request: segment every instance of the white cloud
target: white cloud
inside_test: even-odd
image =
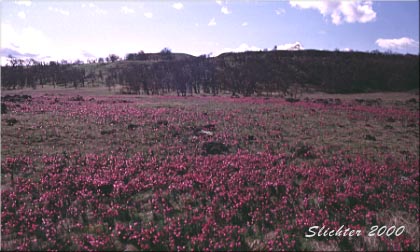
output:
[[[208,26],[215,26],[216,24],[215,18],[212,18],[208,24]]]
[[[248,26],[248,22],[244,22],[243,21],[242,26]]]
[[[248,44],[244,43],[243,42],[240,46],[233,50],[236,52],[253,51],[257,51],[262,50],[258,47],[254,46],[249,46]]]
[[[325,1],[288,1],[292,7],[303,9],[315,9],[319,11],[324,17],[330,16],[332,22],[336,25],[342,24],[343,22],[352,23],[358,22],[361,23],[365,23],[373,21],[376,19],[376,13],[372,7],[372,1],[359,0],[357,1]]]
[[[89,4],[83,3],[81,4],[82,8],[89,7],[89,8],[93,8],[96,6],[92,3],[87,3]]]
[[[134,9],[132,9],[126,6],[124,6],[120,8],[120,11],[125,14],[133,14],[135,12]]]
[[[16,30],[11,24],[2,23],[1,26],[2,35],[1,38],[1,42],[2,48],[9,48],[17,50],[22,54],[26,53],[37,54],[44,54],[48,53],[51,47],[51,43],[50,39],[45,36],[43,32],[32,27],[26,27],[20,30]]]
[[[249,46],[248,44],[244,43],[243,43],[238,46],[239,47],[233,48],[225,48],[215,53],[215,56],[219,55],[223,53],[230,52],[238,52],[255,51],[260,51],[261,49],[261,48],[254,46]]]
[[[105,15],[109,12],[107,10],[103,9],[102,9],[98,7],[93,3],[86,4],[85,3],[81,4],[81,5],[83,9],[84,8],[88,7],[93,10],[93,14],[104,15]]]
[[[232,12],[225,6],[224,5],[221,9],[221,12],[224,14],[231,14]]]
[[[72,42],[66,43],[55,43],[41,31],[30,26],[20,29],[8,23],[1,23],[1,30],[2,34],[1,39],[2,51],[8,51],[13,52],[14,50],[13,56],[24,59],[30,57],[39,60],[48,61],[53,60],[55,61],[64,59],[73,61],[77,59],[84,59],[88,58],[87,53],[76,46],[72,45]],[[7,63],[6,57],[2,57],[1,62],[3,64]],[[88,52],[94,52],[98,49],[95,46],[96,49]],[[105,53],[97,55],[106,55]]]
[[[149,12],[145,12],[144,15],[146,18],[152,18],[153,17],[153,13]]]
[[[391,39],[385,39],[381,38],[377,39],[375,43],[380,47],[386,49],[402,49],[412,47],[418,47],[419,45],[419,41],[415,41],[414,39],[406,37],[401,37],[403,38]]]
[[[220,0],[216,0],[216,2],[218,5],[222,5],[222,1]]]
[[[25,19],[26,17],[26,15],[24,11],[20,11],[19,13],[18,11],[18,17],[22,19]]]
[[[174,8],[178,10],[184,9],[182,8],[184,7],[183,4],[180,2],[176,2],[178,3],[175,3],[171,6]]]
[[[281,45],[277,45],[277,50],[293,50],[291,51],[298,50],[304,50],[304,49],[303,45],[299,42],[294,42],[296,43],[289,43]]]
[[[48,10],[50,11],[59,13],[63,15],[69,16],[70,14],[70,12],[62,9],[60,8],[55,8],[54,6],[54,8],[50,6],[49,8],[48,6]]]
[[[275,10],[275,12],[277,15],[281,15],[285,13],[287,11],[283,10],[285,9],[279,8]]]
[[[109,12],[107,10],[98,8],[95,8],[95,13],[101,15],[105,15]]]
[[[32,2],[28,0],[24,1],[26,0],[21,0],[23,1],[15,1],[15,4],[19,5],[23,5],[28,7],[31,6]]]

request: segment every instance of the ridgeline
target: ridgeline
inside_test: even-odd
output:
[[[225,53],[215,57],[201,56],[197,57],[180,53],[173,53],[168,49],[158,53],[129,53],[124,60],[114,57],[108,57],[107,60],[92,61],[87,64],[79,61],[74,64],[54,62],[45,63],[32,60],[23,61],[12,58],[9,65],[1,67],[1,89],[15,89],[27,87],[35,88],[46,85],[73,87],[96,86],[105,85],[109,87],[117,85],[123,86],[122,92],[136,94],[161,94],[176,92],[180,95],[207,93],[216,95],[223,91],[230,91],[233,95],[240,94],[246,96],[271,94],[275,93],[294,97],[299,91],[312,90],[334,93],[351,93],[389,91],[406,91],[418,88],[419,78],[419,56],[372,52],[373,53],[306,50],[298,51],[269,51],[234,53]]]

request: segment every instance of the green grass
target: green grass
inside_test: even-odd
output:
[[[95,97],[94,101],[86,101],[80,103],[80,108],[89,109],[90,104],[95,105],[101,102],[99,109],[108,114],[100,119],[91,116],[83,115],[70,116],[64,112],[51,111],[34,113],[14,112],[2,115],[2,157],[22,155],[40,155],[76,151],[87,153],[108,153],[124,148],[131,154],[151,150],[157,151],[160,143],[170,146],[180,146],[187,151],[195,151],[193,128],[214,122],[216,128],[212,140],[226,140],[236,148],[244,149],[254,153],[268,149],[276,153],[289,152],[290,148],[301,142],[330,154],[340,150],[349,153],[375,158],[376,154],[390,153],[399,156],[404,156],[406,152],[416,156],[419,148],[418,139],[418,125],[408,127],[409,123],[405,117],[393,122],[387,122],[386,118],[374,116],[364,112],[340,111],[332,109],[321,109],[276,103],[279,99],[273,98],[262,104],[231,102],[224,100],[214,101],[210,98],[202,99],[198,97],[171,99],[165,97],[127,96],[118,97],[102,95],[103,89],[61,89],[54,92],[65,109],[68,98],[76,94],[85,95],[85,100],[89,97]],[[112,118],[111,112],[115,107],[117,115],[121,109],[133,109],[139,111],[147,111],[137,116],[123,116],[116,123]],[[388,103],[382,108],[393,108],[392,94],[385,96]],[[169,124],[163,127],[156,127],[157,120],[167,120]],[[6,121],[14,117],[18,122],[10,127]],[[140,126],[132,131],[127,128],[129,124],[135,124]],[[374,136],[376,141],[365,140],[366,135]],[[41,95],[38,90],[28,92],[35,96]],[[128,101],[122,105],[117,102]],[[342,98],[351,103],[351,99]],[[395,97],[402,97],[401,93]],[[399,107],[406,109],[405,105]]]
[[[117,153],[130,157],[139,152],[147,159],[152,158],[163,159],[181,154],[192,155],[202,155],[202,143],[209,141],[219,141],[229,145],[231,154],[242,150],[256,156],[260,153],[285,154],[287,164],[294,165],[313,163],[318,164],[333,156],[361,157],[379,164],[386,163],[388,155],[402,162],[408,157],[415,159],[419,157],[419,143],[418,104],[407,104],[406,100],[416,97],[412,94],[402,93],[381,94],[384,101],[379,107],[357,106],[353,103],[357,95],[346,95],[308,94],[311,99],[324,98],[341,98],[347,109],[332,106],[318,107],[314,104],[293,104],[284,102],[282,98],[231,99],[224,97],[173,97],[126,95],[118,96],[104,88],[58,89],[34,90],[10,91],[6,93],[27,93],[33,96],[34,100],[27,104],[29,112],[23,109],[24,104],[11,105],[9,113],[1,115],[1,158],[29,156],[34,160],[39,160],[45,155],[49,155],[78,152],[82,155],[91,153],[110,155]],[[146,191],[133,196],[132,200],[142,205],[143,212],[128,213],[135,219],[147,220],[153,218],[152,206],[149,201],[153,192]],[[388,212],[383,214],[383,223],[410,226],[412,237],[418,237],[418,232],[408,223],[416,223],[412,216],[405,216],[404,213]],[[302,248],[321,250],[338,250],[338,244],[312,240],[304,244]],[[258,250],[266,250],[259,245],[261,241],[270,239],[270,232],[262,233],[249,238],[249,247]],[[183,212],[182,203],[190,200],[187,194],[182,194],[178,202],[172,201],[175,211]],[[215,124],[212,136],[197,133],[196,129],[209,124]],[[104,227],[90,223],[84,232],[93,234]],[[10,187],[10,174],[2,174],[2,188]],[[366,245],[361,244],[360,248],[378,248],[372,240],[363,238]],[[376,99],[379,94],[362,94],[363,99]],[[84,101],[68,101],[76,95],[84,95]],[[8,120],[14,118],[18,121],[13,125],[8,125]],[[309,150],[314,156],[304,156],[305,150]],[[310,199],[316,207],[321,208],[315,199]],[[128,125],[137,125],[133,129],[129,129]],[[400,111],[409,113],[399,116]],[[34,164],[38,171],[43,168]],[[60,102],[52,103],[56,97]],[[43,113],[39,108],[46,108]],[[376,140],[368,139],[368,135]]]

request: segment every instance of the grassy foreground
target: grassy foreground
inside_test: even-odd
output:
[[[92,91],[81,93],[62,91],[48,92],[36,90],[29,99],[2,100],[7,109],[1,120],[1,156],[2,250],[120,250],[129,249],[152,250],[419,250],[419,111],[418,96],[397,93],[354,96],[311,94],[299,102],[289,103],[280,98],[239,98],[202,96],[192,97],[159,96],[155,97],[106,95]],[[360,237],[317,235],[308,239],[309,227],[316,226],[337,230],[341,227],[363,231]],[[388,234],[368,236],[374,225],[387,228]],[[394,229],[404,230],[397,236]]]

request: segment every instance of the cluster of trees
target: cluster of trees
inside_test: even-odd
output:
[[[119,83],[124,86],[128,92],[136,93],[159,94],[175,91],[180,95],[207,93],[217,94],[221,91],[231,91],[233,95],[240,94],[245,96],[278,93],[288,96],[295,96],[297,92],[309,88],[329,92],[349,93],[356,92],[385,91],[400,91],[418,88],[419,78],[419,57],[412,55],[352,52],[332,52],[308,50],[306,51],[281,51],[259,52],[231,53],[223,54],[215,58],[203,56],[174,61],[161,61],[150,64],[138,64],[132,63],[121,69]]]
[[[11,57],[9,57],[10,61],[9,65],[1,67],[1,82],[2,88],[8,89],[12,89],[28,87],[36,88],[39,85],[43,87],[44,85],[49,84],[56,86],[57,85],[71,86],[75,87],[84,86],[86,79],[90,77],[86,72],[85,68],[80,65],[80,61],[73,64],[69,64],[64,61],[60,63],[53,61],[46,63],[37,61],[33,59],[24,60]]]
[[[146,54],[142,52],[128,54],[124,60],[120,60],[118,56],[109,55],[107,62],[115,64],[106,64],[102,61],[97,64],[60,64],[54,61],[47,64],[32,60],[24,61],[12,58],[10,66],[2,67],[2,88],[17,88],[47,84],[60,85],[84,86],[86,81],[94,83],[102,83],[110,87],[118,84],[123,86],[123,90],[128,93],[161,94],[172,92],[176,92],[180,95],[207,93],[215,95],[222,91],[230,91],[233,95],[240,94],[246,96],[273,93],[281,93],[285,95],[295,95],[297,90],[309,88],[330,92],[341,92],[400,91],[418,88],[419,78],[419,57],[415,55],[400,55],[387,53],[337,52],[308,50],[302,51],[272,51],[260,52],[228,53],[211,58],[205,55],[197,57],[183,54],[175,54],[166,48],[157,54]]]
[[[125,91],[130,93],[161,94],[168,93],[176,91],[178,95],[186,96],[188,94],[198,94],[203,90],[207,93],[212,93],[216,95],[220,90],[219,86],[215,85],[219,83],[215,78],[215,71],[214,66],[210,60],[204,56],[192,59],[188,59],[173,61],[161,61],[151,64],[128,64],[123,68],[117,69],[113,69],[114,76],[120,76],[113,79],[125,87]]]
[[[406,55],[374,52],[370,53],[356,52],[341,52],[303,51],[300,56],[294,60],[300,63],[294,64],[300,66],[302,70],[306,75],[305,83],[308,83],[320,90],[330,92],[349,93],[379,91],[402,91],[414,89],[418,89],[419,77],[419,55]]]

